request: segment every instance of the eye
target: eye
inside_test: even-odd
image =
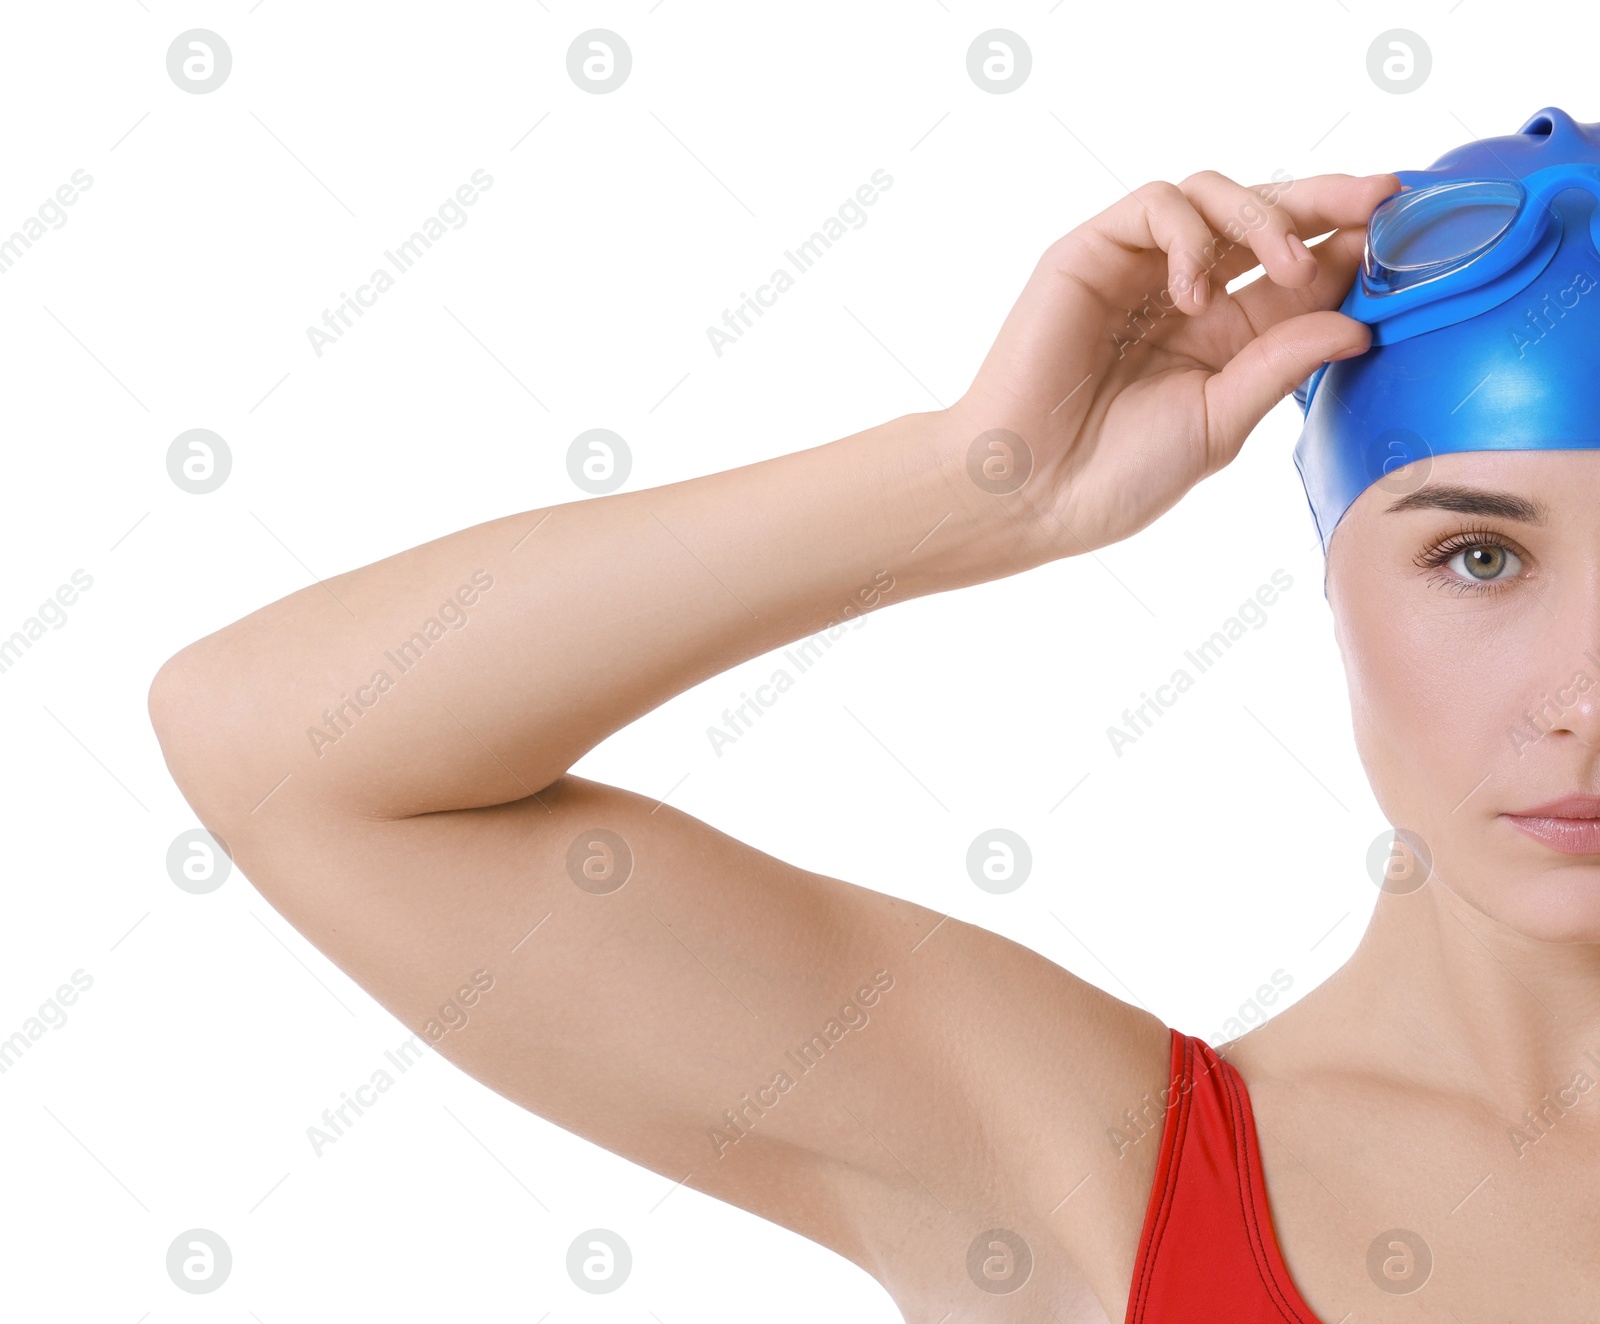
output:
[[[1493,582],[1506,578],[1514,578],[1520,571],[1522,563],[1517,554],[1502,544],[1476,544],[1453,554],[1445,564],[1464,578],[1477,582]]]
[[[1494,591],[1495,586],[1518,578],[1524,567],[1523,556],[1501,536],[1485,530],[1463,530],[1445,540],[1418,557],[1418,563],[1424,567],[1447,571],[1432,577],[1441,587],[1458,592],[1479,592]]]

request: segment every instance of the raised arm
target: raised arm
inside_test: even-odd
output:
[[[791,867],[670,808],[566,772],[596,742],[683,689],[744,659],[910,598],[1010,574],[1128,536],[1229,460],[1262,413],[1325,358],[1365,347],[1366,330],[1333,311],[1353,272],[1360,233],[1337,234],[1306,263],[1286,236],[1360,224],[1394,179],[1324,176],[1262,195],[1211,174],[1142,189],[1058,241],[1044,254],[972,386],[951,410],[904,417],[813,449],[682,483],[506,516],[301,590],[182,650],[151,686],[151,714],[177,784],[251,881],[297,928],[442,1053],[512,1100],[603,1146],[829,1244],[878,1276],[902,1302],[958,1301],[973,1290],[964,1258],[976,1234],[1001,1224],[1028,1238],[1040,1260],[1036,1290],[1065,1300],[1082,1272],[1104,1305],[1125,1294],[1154,1148],[1120,1162],[1104,1131],[1166,1081],[1165,1027],[1014,943],[892,897]],[[1222,284],[1260,261],[1269,275],[1232,299]],[[1128,309],[1167,308],[1130,342]],[[473,1010],[463,1025],[440,1010],[470,988]],[[1235,244],[1216,239],[1236,217],[1254,211]],[[1196,299],[1191,276],[1209,270],[1210,300]]]
[[[964,439],[942,414],[911,416],[817,448],[673,485],[519,513],[467,529],[302,590],[201,641],[174,660],[171,670],[206,692],[206,719],[230,732],[228,769],[214,768],[195,787],[207,811],[225,817],[253,806],[287,774],[275,803],[379,819],[503,803],[542,790],[603,738],[676,693],[745,659],[910,597],[1021,570],[1045,555],[1024,508],[974,487],[962,467]]]

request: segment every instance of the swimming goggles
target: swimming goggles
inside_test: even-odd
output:
[[[1359,276],[1342,311],[1372,326],[1374,345],[1386,344],[1457,322],[1500,304],[1527,285],[1546,267],[1561,241],[1566,218],[1552,203],[1564,191],[1577,187],[1600,201],[1600,165],[1569,162],[1546,167],[1521,178],[1459,179],[1428,184],[1437,171],[1398,171],[1397,178],[1413,185],[1381,202],[1369,219]],[[1589,211],[1590,234],[1600,248],[1599,208]]]

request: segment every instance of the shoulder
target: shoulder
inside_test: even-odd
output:
[[[1126,1300],[1159,1154],[1177,1036],[1158,1017],[1093,985],[1027,947],[976,926],[946,919],[905,962],[903,1014],[927,997],[915,1038],[923,1066],[905,1073],[905,1112],[894,1120],[905,1165],[916,1177],[863,1200],[862,1242],[873,1247],[874,1271],[898,1300],[956,1308],[940,1291],[971,1292],[970,1254],[977,1272],[1016,1273],[1021,1262],[1053,1284],[1051,1300],[1065,1303],[1085,1289],[1108,1311]],[[918,1077],[931,1088],[918,1096]]]

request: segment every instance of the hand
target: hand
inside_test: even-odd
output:
[[[1034,531],[1051,557],[1083,552],[1129,537],[1167,510],[1194,484],[1228,464],[1265,413],[1325,361],[1365,352],[1371,341],[1367,326],[1336,311],[1354,280],[1370,212],[1401,185],[1396,176],[1331,174],[1247,188],[1214,171],[1201,171],[1180,184],[1148,183],[1057,240],[1042,256],[969,389],[950,411],[968,453],[958,459],[979,484],[1011,501],[1022,498]],[[1266,273],[1229,295],[1225,283],[1259,264]],[[1001,434],[973,447],[972,439],[997,428],[1017,434],[1021,447]],[[1309,250],[1300,236],[1335,232]]]

